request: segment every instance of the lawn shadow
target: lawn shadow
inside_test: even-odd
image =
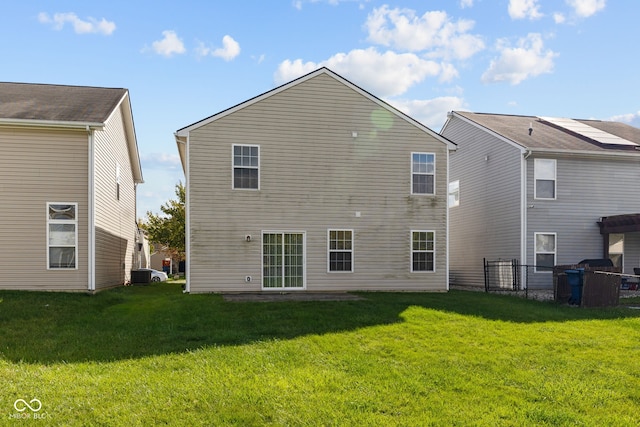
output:
[[[102,362],[182,352],[212,346],[241,345],[259,341],[288,339],[311,334],[322,334],[355,330],[359,328],[403,322],[402,313],[411,306],[494,320],[528,323],[596,319],[617,319],[623,317],[640,317],[640,311],[624,309],[589,310],[568,308],[554,304],[475,292],[453,291],[446,293],[354,293],[361,299],[341,301],[304,301],[230,302],[215,294],[183,295],[179,285],[161,284],[144,287],[118,288],[93,295],[56,293],[0,291],[0,357],[13,362],[40,363],[68,363],[90,361]]]

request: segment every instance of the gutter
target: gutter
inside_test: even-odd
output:
[[[61,128],[66,128],[82,130],[89,129],[104,129],[104,123],[92,122],[86,122],[56,121],[44,120],[22,119],[8,119],[2,118],[0,121],[0,125],[7,126],[18,126],[23,127],[27,126],[34,127]]]

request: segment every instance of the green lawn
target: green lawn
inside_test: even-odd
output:
[[[220,425],[451,426],[542,426],[639,426],[640,416],[640,311],[627,308],[581,309],[511,297],[459,291],[442,294],[390,293],[363,293],[365,301],[225,303],[220,295],[184,295],[176,283],[118,289],[95,295],[0,291],[0,425],[130,426],[141,425]],[[41,410],[32,412],[22,400]]]

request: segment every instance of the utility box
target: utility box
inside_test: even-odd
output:
[[[151,281],[151,271],[149,270],[132,270],[131,273],[131,284],[149,284]]]

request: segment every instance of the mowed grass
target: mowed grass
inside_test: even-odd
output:
[[[0,425],[20,425],[28,419],[36,425],[95,426],[197,425],[382,426],[531,426],[640,426],[640,311],[627,308],[579,309],[511,297],[459,291],[436,294],[396,293],[361,293],[365,300],[333,302],[224,302],[220,295],[183,295],[178,284],[164,284],[116,289],[94,295],[0,291]],[[36,412],[24,407],[17,399],[43,406]]]

